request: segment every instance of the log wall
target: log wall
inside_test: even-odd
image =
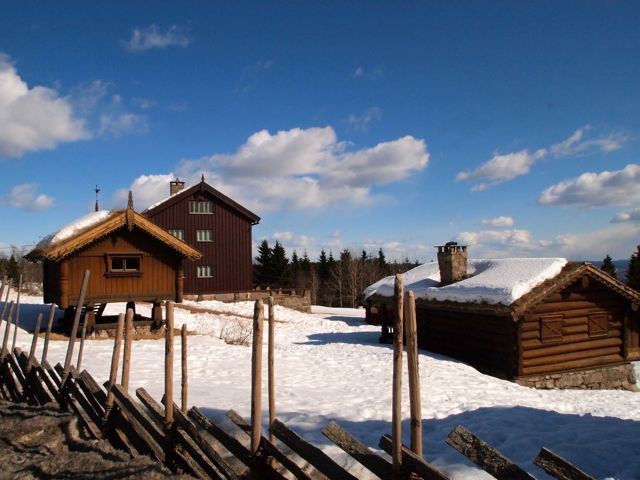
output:
[[[518,329],[520,362],[518,374],[526,376],[613,364],[624,361],[624,322],[630,311],[629,302],[594,280],[590,279],[577,281],[560,292],[549,296],[545,301],[539,304],[530,312],[522,316]]]

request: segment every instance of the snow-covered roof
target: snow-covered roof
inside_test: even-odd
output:
[[[412,290],[416,298],[439,301],[451,301],[465,303],[481,303],[510,305],[541,283],[558,275],[567,262],[565,258],[508,258],[485,260],[469,259],[467,271],[470,276],[460,281],[444,286],[440,286],[440,275],[438,262],[428,262],[404,273],[404,291]],[[388,276],[371,285],[364,290],[365,299],[376,294],[383,296],[393,296],[395,276]]]
[[[79,232],[96,224],[101,222],[109,216],[110,211],[104,210],[98,210],[90,213],[64,226],[58,230],[42,238],[40,242],[36,245],[36,249],[43,249],[50,246],[67,239],[70,238]]]

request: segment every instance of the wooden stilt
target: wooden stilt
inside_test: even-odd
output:
[[[260,299],[255,302],[253,321],[252,367],[251,402],[251,452],[254,456],[259,449],[261,436],[261,413],[262,359],[263,327],[264,312],[263,301]]]
[[[126,312],[124,332],[124,339],[123,362],[121,382],[124,391],[128,394],[129,379],[130,373],[131,350],[132,348],[133,324],[134,311],[132,309],[128,308]]]
[[[395,278],[394,291],[395,318],[394,327],[393,381],[392,392],[392,453],[394,476],[398,477],[402,468],[402,413],[401,409],[402,403],[402,375],[403,371],[402,366],[403,338],[403,278],[402,274],[396,274]]]
[[[187,344],[187,329],[186,324],[183,324],[181,330],[181,408],[182,412],[186,414],[188,409],[188,374],[187,355],[188,351]]]
[[[271,425],[276,418],[275,397],[275,305],[273,297],[269,296],[268,301],[268,381],[269,409],[269,425]],[[272,443],[275,441],[275,437],[273,433],[269,432],[269,438]]]
[[[40,364],[45,363],[47,356],[50,337],[53,323],[55,317],[56,309],[56,304],[52,303],[50,307],[46,332],[41,361]]]
[[[405,293],[404,302],[405,300],[404,308],[406,328],[407,350],[407,359],[409,382],[410,410],[411,426],[411,449],[417,456],[422,457],[422,428],[421,405],[421,399],[419,375],[419,363],[417,341],[417,331],[415,301],[413,290]]]

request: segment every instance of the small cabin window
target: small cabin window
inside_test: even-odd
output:
[[[211,266],[198,266],[197,269],[197,277],[200,278],[208,278],[212,277],[211,268]]]
[[[184,240],[184,230],[182,229],[169,229],[169,233],[175,237],[180,240]]]
[[[213,240],[212,230],[197,230],[196,233],[197,241],[200,242],[212,242]]]
[[[121,276],[132,275],[141,275],[141,255],[130,254],[132,255],[107,255],[107,275],[117,275]]]
[[[562,340],[563,314],[552,314],[550,315],[544,315],[540,317],[540,338],[542,342],[558,342]]]
[[[609,332],[609,315],[604,312],[592,312],[588,314],[588,322],[589,336],[594,337],[607,336]]]
[[[213,205],[211,201],[189,201],[189,214],[213,214]]]

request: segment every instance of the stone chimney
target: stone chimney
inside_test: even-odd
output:
[[[175,181],[170,181],[170,195],[173,195],[183,190],[184,189],[185,181],[180,181],[177,177]]]
[[[441,285],[447,285],[463,279],[467,276],[467,246],[458,245],[456,242],[449,242],[442,246],[437,246],[438,252],[437,256],[441,278]]]

